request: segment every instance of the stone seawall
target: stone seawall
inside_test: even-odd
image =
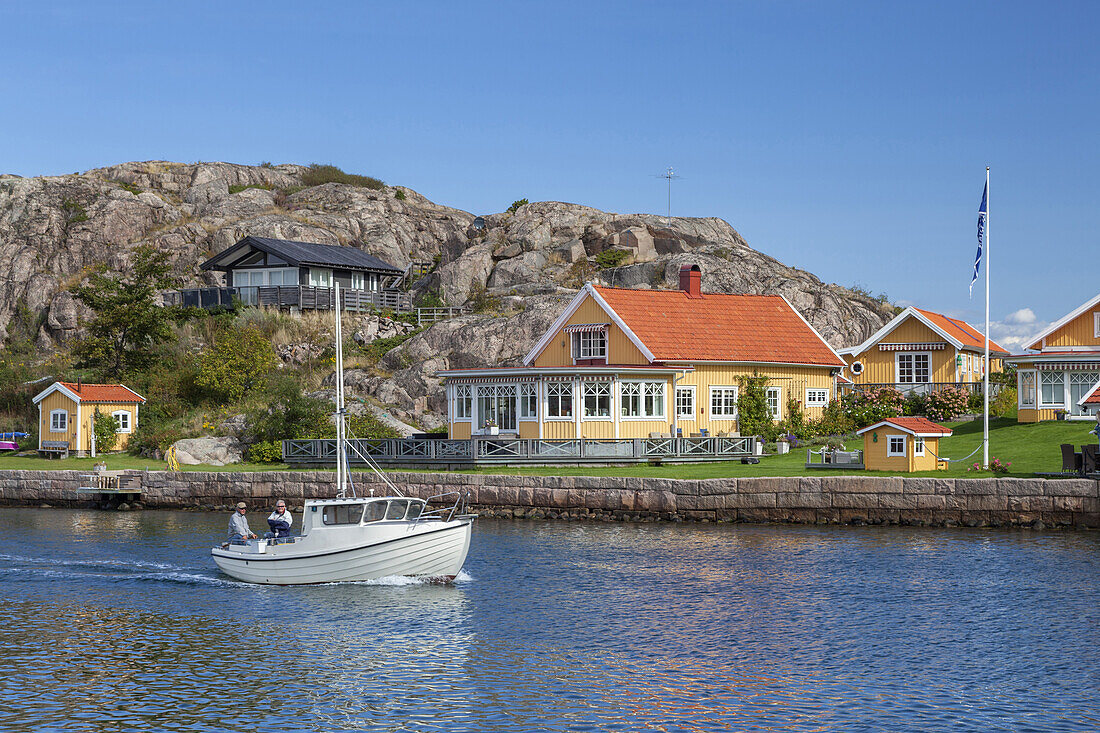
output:
[[[1055,480],[1004,478],[963,479],[845,476],[685,480],[623,477],[555,477],[422,473],[394,473],[389,476],[407,494],[427,498],[454,491],[467,492],[469,505],[486,516],[624,521],[715,521],[993,526],[1033,526],[1100,527],[1100,482],[1090,479]],[[143,472],[141,505],[151,508],[224,509],[242,499],[259,511],[269,506],[277,496],[293,505],[306,498],[322,498],[334,494],[334,472],[259,472],[255,473]],[[0,500],[8,505],[92,506],[93,498],[76,492],[82,473],[71,471],[0,471]],[[383,485],[371,474],[352,474],[360,495],[386,493]]]

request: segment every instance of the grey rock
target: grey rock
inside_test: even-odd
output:
[[[175,442],[176,456],[181,464],[190,465],[211,465],[218,466],[240,462],[243,456],[244,446],[237,438],[230,436],[223,437],[207,437],[183,439]]]

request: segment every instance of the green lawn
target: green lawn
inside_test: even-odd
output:
[[[885,472],[851,471],[805,468],[805,448],[797,448],[785,455],[764,456],[758,465],[745,465],[738,462],[719,462],[652,466],[648,464],[600,467],[568,466],[526,467],[498,466],[466,471],[471,473],[526,475],[665,477],[688,479],[767,476],[892,475]],[[1060,443],[1070,443],[1076,446],[1097,441],[1090,432],[1095,422],[1054,421],[1032,424],[1019,424],[1012,418],[991,419],[991,456],[1012,463],[1009,476],[1030,477],[1039,472],[1058,472],[1061,467]],[[0,456],[0,470],[91,470],[94,463],[104,460],[110,470],[131,469],[165,470],[165,462],[119,454],[112,454],[99,458],[71,458],[63,460],[51,460],[28,456]],[[982,424],[980,420],[947,424],[955,431],[952,437],[941,440],[939,453],[946,458],[961,459],[981,445]],[[222,471],[229,472],[294,470],[283,464],[257,464],[241,463],[222,467],[204,466],[182,466],[183,471]],[[965,461],[953,462],[946,472],[922,472],[914,475],[962,477],[989,476],[990,472],[968,472],[967,467],[981,461],[980,451]],[[862,440],[847,442],[848,449],[862,448]]]

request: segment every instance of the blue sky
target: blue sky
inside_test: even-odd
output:
[[[1000,339],[1036,330],[1096,294],[1096,252],[1100,94],[1099,3],[628,2],[542,3],[144,3],[0,5],[4,50],[0,75],[0,171],[26,175],[67,173],[129,160],[327,162],[414,188],[437,202],[478,213],[500,212],[516,199],[571,201],[621,213],[666,211],[666,183],[656,176],[671,165],[684,177],[673,183],[673,214],[724,217],[757,249],[823,278],[981,323],[982,292],[967,293],[985,165],[991,165],[992,316]]]

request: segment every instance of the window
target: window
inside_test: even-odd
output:
[[[309,285],[321,287],[332,287],[332,270],[325,268],[315,268],[311,267],[309,270]]]
[[[537,385],[533,383],[525,383],[520,385],[519,416],[522,419],[537,419]]]
[[[1094,312],[1094,338],[1100,338],[1100,312]]]
[[[827,389],[806,389],[806,407],[817,406],[824,406],[828,404],[830,391]]]
[[[374,291],[378,291],[380,288],[380,284],[379,275],[372,273],[368,277],[369,290]]]
[[[610,417],[611,393],[610,383],[604,382],[585,382],[583,386],[583,393],[584,417]]]
[[[607,340],[606,331],[602,330],[596,331],[577,332],[573,336],[574,358],[580,359],[607,358]]]
[[[1018,407],[1023,408],[1034,408],[1036,396],[1036,371],[1018,371]]]
[[[924,439],[921,437],[913,437],[913,456],[924,456],[925,452]]]
[[[65,409],[51,411],[50,416],[50,432],[67,432],[68,422],[68,414]]]
[[[573,385],[569,382],[550,382],[547,386],[547,418],[571,418],[573,414]]]
[[[664,396],[665,382],[622,382],[621,415],[625,418],[659,418],[665,416],[664,403]]]
[[[1083,408],[1077,404],[1085,397],[1097,379],[1096,373],[1082,372],[1070,372],[1068,376],[1069,378],[1069,402],[1068,407],[1071,413],[1076,415],[1087,414],[1082,412]]]
[[[686,419],[695,419],[695,387],[691,386],[685,387],[677,387],[675,391],[675,405],[677,418]]]
[[[896,359],[896,374],[898,383],[926,383],[930,381],[930,354],[910,354],[898,353]]]
[[[777,420],[781,419],[781,399],[782,389],[779,387],[768,387],[766,391],[766,396],[769,412],[773,420]]]
[[[887,455],[888,457],[899,456],[905,456],[905,435],[888,435]]]
[[[298,271],[293,268],[244,269],[233,271],[233,286],[265,286],[298,285]]]
[[[365,273],[352,273],[351,278],[351,289],[358,290],[365,290]]]
[[[454,418],[457,420],[468,420],[472,418],[472,387],[469,385],[456,385],[455,390],[455,397]]]
[[[385,517],[387,502],[383,501],[376,501],[367,504],[364,516],[364,522],[373,522],[382,520]]]
[[[719,386],[710,388],[711,414],[711,418],[732,419],[737,419],[737,413],[738,387],[734,386]]]
[[[517,385],[489,385],[477,387],[477,399],[478,419],[481,425],[487,427],[495,425],[501,430],[516,430]]]
[[[406,500],[395,500],[389,502],[385,517],[386,520],[399,520],[403,519],[407,511],[409,502]]]
[[[1064,375],[1060,372],[1043,372],[1040,376],[1040,406],[1062,406],[1064,402]]]
[[[131,414],[125,410],[120,410],[112,413],[112,415],[117,421],[119,426],[116,432],[121,433],[131,433]]]
[[[363,514],[363,504],[346,504],[344,505],[325,506],[323,513],[323,523],[327,525],[337,525],[358,524]]]

